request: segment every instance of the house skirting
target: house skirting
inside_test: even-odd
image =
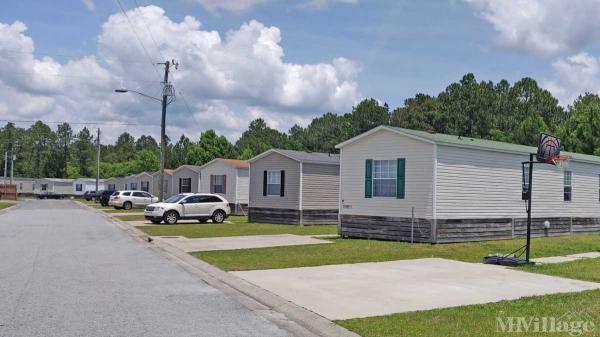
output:
[[[250,207],[248,211],[249,222],[256,222],[280,224],[305,225],[330,224],[337,224],[338,220],[338,209],[313,210],[283,209]]]
[[[521,238],[526,236],[527,218],[491,218],[469,219],[437,219],[435,226],[433,219],[352,215],[344,214],[340,218],[340,235],[344,237],[404,241],[424,242],[443,243],[494,240]],[[600,232],[600,218],[566,217],[555,217],[551,218],[532,218],[532,237],[568,235],[573,233],[594,232]],[[550,223],[550,228],[544,229],[544,223],[547,219]],[[435,236],[431,235],[435,228]]]

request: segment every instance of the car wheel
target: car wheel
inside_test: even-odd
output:
[[[169,211],[164,215],[164,219],[165,223],[170,224],[176,224],[178,219],[178,215],[177,213],[173,211]]]
[[[161,222],[161,220],[151,220],[150,219],[151,223],[156,224],[160,224]]]
[[[123,204],[123,208],[126,210],[130,210],[132,207],[132,203],[130,202],[126,202]]]
[[[222,223],[225,219],[226,214],[222,210],[218,210],[213,213],[212,218],[213,223]]]
[[[206,223],[208,220],[209,219],[197,219],[199,223]]]

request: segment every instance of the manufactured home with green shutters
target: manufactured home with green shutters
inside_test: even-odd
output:
[[[275,149],[271,149],[249,160],[250,168],[249,209],[248,213],[250,222],[260,222],[284,224],[312,225],[317,224],[336,224],[338,219],[339,165],[339,155],[335,154]]]
[[[522,162],[528,160],[529,154],[536,151],[534,147],[384,126],[380,126],[338,145],[340,152],[340,206],[339,229],[341,236],[349,237],[422,242],[455,242],[506,239],[525,236],[526,212],[522,198]],[[578,232],[600,232],[600,157],[571,153],[573,159],[565,172],[552,165],[536,165],[533,177],[533,234],[538,236],[547,235],[566,235]],[[544,227],[545,220],[549,222],[549,228]]]

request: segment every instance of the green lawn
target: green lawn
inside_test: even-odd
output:
[[[530,272],[577,279],[595,282],[600,282],[600,258],[595,258],[593,259],[583,259],[575,261],[555,264],[536,265],[532,265],[516,268],[519,270]]]
[[[375,317],[337,321],[336,323],[365,337],[397,337],[410,336],[429,337],[454,336],[574,336],[567,333],[505,333],[497,332],[497,317],[504,319],[508,317],[524,317],[528,318],[554,317],[558,318],[570,312],[579,313],[583,311],[592,317],[592,323],[596,325],[595,332],[583,334],[580,336],[598,336],[600,325],[600,290],[584,292],[531,297],[515,300],[479,305],[474,305],[451,308],[412,312]]]
[[[524,239],[450,244],[413,244],[398,242],[367,240],[337,239],[333,244],[323,245],[309,245],[222,251],[198,252],[193,255],[224,270],[231,271],[270,269],[311,266],[368,262],[375,262],[432,257],[445,258],[473,262],[482,261],[483,257],[491,253],[509,253],[524,244]],[[579,234],[569,236],[532,239],[532,257],[554,256],[595,251],[600,251],[600,234]]]
[[[255,235],[289,234],[306,235],[337,235],[337,225],[331,225],[306,226],[288,225],[282,225],[258,223],[248,223],[247,217],[232,216],[226,219],[229,223],[216,224],[208,223],[150,226],[138,226],[139,229],[152,236],[184,236],[190,238],[217,237]]]
[[[12,203],[0,202],[0,209],[8,208],[9,207],[15,204]]]
[[[117,218],[123,221],[142,221],[146,220],[144,215],[138,214],[127,214],[129,215],[118,216]]]
[[[139,213],[144,211],[144,209],[142,208],[133,208],[128,210],[122,209],[114,209],[114,207],[111,207],[107,208],[103,208],[102,210],[107,213],[115,213],[120,214],[125,213]]]

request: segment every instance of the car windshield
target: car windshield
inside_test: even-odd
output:
[[[186,195],[180,194],[179,195],[175,195],[170,197],[163,202],[170,203],[175,203],[181,200],[186,197]]]

